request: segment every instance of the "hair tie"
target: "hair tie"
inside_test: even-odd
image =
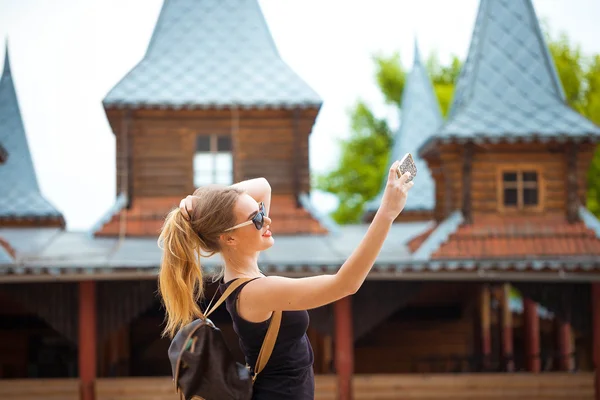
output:
[[[188,196],[180,201],[180,203],[179,207],[185,219],[189,221],[191,220],[191,215],[193,211],[193,197],[195,196],[188,195]]]

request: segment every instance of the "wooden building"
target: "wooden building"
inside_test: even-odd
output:
[[[600,129],[567,107],[530,0],[481,1],[467,60],[459,79],[449,118],[443,122],[429,81],[415,48],[415,62],[404,92],[402,122],[393,157],[412,151],[421,168],[406,213],[396,222],[367,281],[356,295],[311,311],[309,335],[315,352],[317,399],[454,399],[600,399],[600,222],[585,207],[586,174]],[[21,399],[43,398],[92,400],[176,399],[167,356],[168,340],[160,338],[164,314],[156,294],[156,276],[161,254],[155,240],[164,215],[198,185],[264,176],[272,183],[275,246],[260,256],[264,273],[295,277],[335,272],[361,241],[368,224],[337,227],[311,205],[307,142],[322,101],[279,57],[256,0],[166,0],[144,58],[105,96],[104,107],[117,141],[117,194],[114,205],[89,233],[64,230],[64,218],[41,196],[28,148],[7,56],[0,84],[0,145],[5,148],[0,178],[0,398]],[[241,361],[241,356],[227,311],[221,308],[213,317]],[[208,271],[219,266],[218,258],[202,260]],[[365,220],[380,206],[376,198],[366,209]],[[209,282],[208,298],[217,286]],[[516,289],[523,299],[510,295]]]

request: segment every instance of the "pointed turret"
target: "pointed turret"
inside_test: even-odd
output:
[[[2,77],[0,79],[0,147],[4,147],[5,162],[0,167],[0,179],[2,190],[0,190],[0,226],[9,226],[44,225],[64,227],[65,223],[63,217],[59,211],[43,197],[40,191],[18,103],[11,70],[8,47],[7,45]]]
[[[108,214],[93,228],[96,235],[124,235],[141,236],[156,235],[160,230],[166,213],[183,197],[203,185],[214,183],[225,185],[258,177],[266,177],[272,188],[272,214],[278,222],[276,234],[326,233],[328,223],[317,214],[308,202],[310,190],[308,140],[321,106],[321,99],[280,57],[267,26],[257,0],[165,0],[146,53],[141,61],[109,92],[104,101],[106,114],[117,141],[117,201]]]
[[[443,126],[421,149],[422,154],[433,148],[438,140],[463,142],[472,140],[476,143],[518,139],[527,142],[537,140],[545,141],[556,138],[582,139],[600,135],[600,129],[565,103],[565,96],[550,53],[545,42],[531,0],[481,0],[468,55],[458,80],[448,120]]]
[[[257,0],[170,0],[165,1],[147,51],[141,62],[131,71],[109,92],[104,101],[106,107],[134,107],[155,106],[179,108],[202,108],[238,105],[244,107],[304,107],[320,106],[322,100],[280,57],[259,6]]]
[[[415,185],[412,189],[403,214],[403,221],[411,213],[428,220],[435,205],[435,186],[430,172],[424,160],[417,156],[417,149],[440,127],[443,122],[439,104],[426,69],[422,62],[417,42],[415,38],[413,67],[407,78],[404,90],[402,95],[401,124],[395,136],[388,165],[402,158],[405,153],[412,153],[419,173],[415,181]],[[366,206],[365,220],[370,220],[380,205],[387,178],[387,172],[385,172],[381,192],[371,201]]]

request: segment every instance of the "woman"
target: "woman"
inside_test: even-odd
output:
[[[160,237],[164,251],[159,277],[159,285],[167,315],[167,321],[164,333],[172,337],[180,327],[202,315],[198,302],[203,293],[202,273],[196,249],[201,249],[203,255],[221,254],[224,261],[223,279],[220,285],[221,293],[234,280],[240,278],[254,278],[234,291],[225,302],[230,314],[248,365],[254,366],[272,313],[278,309],[284,312],[275,348],[264,370],[258,375],[253,388],[253,399],[261,400],[300,399],[314,399],[313,352],[306,334],[309,322],[308,310],[325,305],[357,292],[374,263],[393,222],[402,210],[413,182],[407,182],[410,173],[397,177],[398,160],[390,167],[387,183],[381,205],[360,245],[334,275],[315,276],[296,279],[274,276],[264,277],[258,266],[259,253],[275,244],[270,230],[271,220],[268,216],[272,192],[267,181],[261,178],[238,183],[228,187],[214,186],[202,187],[182,201],[167,217]]]

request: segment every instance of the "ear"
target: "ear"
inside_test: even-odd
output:
[[[223,245],[228,246],[233,246],[237,245],[237,240],[234,236],[230,234],[225,233],[220,235],[220,240]]]

